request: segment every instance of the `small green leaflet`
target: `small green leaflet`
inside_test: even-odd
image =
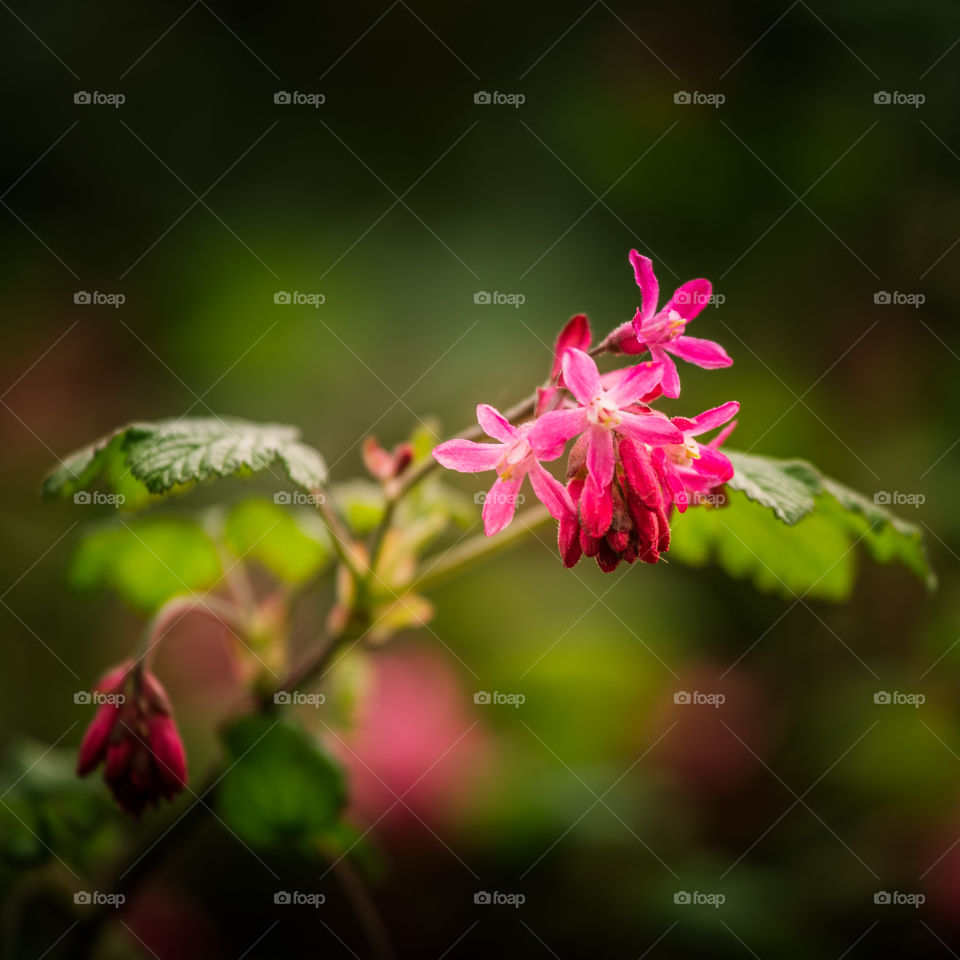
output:
[[[281,466],[294,483],[312,492],[322,487],[326,479],[326,468],[320,453],[299,441],[299,431],[294,427],[275,424],[256,424],[236,419],[206,418],[182,418],[151,422],[138,422],[127,425],[68,456],[44,481],[43,493],[46,498],[65,497],[83,490],[99,478],[118,474],[115,468],[119,462],[127,469],[118,472],[123,476],[128,472],[152,494],[162,494],[177,486],[235,474],[247,474]]]
[[[695,507],[675,519],[670,556],[697,566],[714,559],[732,577],[749,577],[760,590],[840,601],[852,592],[856,572],[856,546],[860,543],[877,563],[901,562],[933,590],[937,581],[927,561],[920,527],[899,517],[881,505],[827,477],[805,461],[776,459],[726,450],[737,473],[727,485],[731,491],[726,508]],[[757,504],[770,508],[771,512],[757,508]]]

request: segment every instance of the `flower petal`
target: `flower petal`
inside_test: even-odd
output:
[[[666,313],[673,311],[686,320],[690,320],[696,317],[708,303],[712,292],[712,286],[709,280],[703,279],[695,279],[686,282],[678,288],[661,312]]]
[[[659,293],[659,285],[654,273],[651,259],[641,255],[635,250],[631,250],[628,258],[634,270],[637,284],[640,289],[642,298],[642,305],[634,324],[640,325],[652,317],[656,312]]]
[[[479,404],[476,409],[478,422],[488,436],[504,443],[508,443],[516,437],[517,428],[511,425],[507,419],[495,408],[487,404]]]
[[[584,351],[588,350],[592,337],[588,319],[585,314],[578,314],[571,318],[561,331],[555,343],[554,354],[550,377],[552,381],[561,373],[563,357],[568,349],[574,348]]]
[[[711,341],[684,335],[669,343],[665,343],[664,347],[676,355],[689,362],[706,369],[717,369],[732,365],[733,361],[720,345]]]
[[[694,436],[724,424],[737,414],[741,405],[735,401],[730,401],[700,414],[694,418],[694,428],[686,430]]]
[[[432,452],[435,459],[444,467],[458,471],[472,473],[495,469],[504,452],[503,444],[482,444],[463,439],[455,439],[443,443],[434,448]]]
[[[589,446],[586,458],[586,462],[589,475],[599,487],[604,488],[608,487],[612,481],[615,468],[615,460],[613,438],[612,432],[601,426],[595,425],[590,428],[589,439]]]
[[[665,353],[663,347],[652,347],[651,352],[652,358],[660,363],[662,375],[661,382],[664,396],[671,398],[677,398],[680,394],[680,383],[678,371],[672,358]]]
[[[588,476],[579,503],[583,531],[587,536],[596,538],[601,537],[605,534],[611,525],[613,509],[611,491],[609,486],[599,487],[592,476]],[[594,556],[580,541],[585,553],[589,556]]]
[[[103,703],[98,709],[83,738],[79,752],[77,767],[77,774],[82,777],[88,774],[105,758],[108,739],[119,714],[119,707],[112,703]]]
[[[527,439],[539,460],[552,460],[560,455],[567,440],[583,431],[587,424],[586,411],[582,408],[558,410],[544,414],[536,420],[527,435]]]
[[[485,532],[486,536],[492,536],[501,531],[512,521],[517,503],[517,494],[523,479],[522,474],[506,481],[498,477],[486,496],[482,512]]]
[[[535,494],[555,519],[561,520],[576,512],[572,499],[564,486],[538,463],[532,466],[528,474]]]
[[[655,389],[660,382],[662,374],[657,364],[651,361],[639,364],[625,371],[619,380],[607,390],[606,398],[613,406],[620,408],[628,406]]]
[[[567,387],[581,403],[586,404],[600,396],[602,390],[599,372],[595,361],[587,354],[580,350],[572,348],[565,353],[563,360],[563,368],[564,382]]]
[[[709,446],[715,449],[720,447],[735,429],[738,421],[734,420],[725,427],[709,442]]]
[[[653,445],[676,444],[683,444],[683,435],[670,420],[658,413],[636,414],[620,411],[620,422],[617,428],[619,432],[635,440]]]

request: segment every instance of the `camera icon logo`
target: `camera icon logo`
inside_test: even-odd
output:
[[[291,294],[286,291],[279,291],[274,293],[273,300],[274,303],[283,305],[291,303]]]
[[[889,505],[892,501],[891,494],[887,491],[879,491],[874,494],[874,503],[878,505]]]
[[[685,905],[690,904],[692,899],[690,893],[686,891],[679,891],[674,894],[673,900],[675,904]]]
[[[88,691],[79,691],[74,693],[73,701],[76,704],[86,705],[92,703],[92,694]]]
[[[678,691],[674,693],[673,700],[675,704],[691,704],[691,694],[686,691]]]
[[[93,101],[90,93],[86,91],[79,91],[74,93],[73,97],[73,101],[75,104],[88,105]]]
[[[491,304],[491,294],[486,291],[479,291],[474,294],[473,299],[475,304]]]
[[[286,91],[276,91],[273,96],[273,102],[276,104],[286,105],[292,103],[292,98],[290,93]]]
[[[474,904],[481,905],[489,905],[492,901],[491,893],[484,891],[479,891],[474,894]]]
[[[475,104],[479,104],[486,105],[492,103],[492,98],[490,93],[485,91],[479,91],[474,93],[474,97],[473,99]]]
[[[886,91],[879,91],[874,93],[873,101],[875,104],[886,105],[890,104],[893,101],[890,93]]]
[[[892,297],[890,293],[885,291],[877,291],[874,295],[874,303],[877,305],[889,305],[892,301]]]
[[[479,691],[474,694],[473,699],[475,704],[490,704],[492,701],[491,694],[486,691]]]
[[[283,905],[288,905],[293,901],[290,893],[286,891],[278,891],[274,893],[274,904]]]
[[[291,503],[291,494],[287,491],[279,491],[274,494],[273,501],[276,504],[280,504],[282,505]]]
[[[86,291],[79,291],[74,293],[73,302],[77,305],[88,305],[93,301],[90,293]]]
[[[873,902],[879,905],[887,905],[892,902],[892,898],[890,892],[884,891],[879,891],[874,893]]]
[[[78,891],[74,893],[73,901],[76,905],[88,905],[92,902],[92,898],[90,892],[86,891]]]
[[[874,693],[873,700],[875,704],[886,705],[892,702],[891,694],[887,691],[878,691]]]
[[[687,105],[691,103],[692,98],[690,93],[686,91],[679,91],[674,93],[673,100],[675,104]]]
[[[274,703],[280,705],[289,705],[292,701],[291,693],[287,691],[279,691],[274,694]]]
[[[73,497],[73,502],[76,504],[91,504],[91,494],[87,491],[77,491]]]

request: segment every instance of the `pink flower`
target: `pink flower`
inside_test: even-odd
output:
[[[515,427],[493,406],[481,404],[477,408],[478,421],[488,436],[500,442],[494,444],[478,443],[464,439],[450,440],[435,447],[432,454],[442,466],[461,472],[482,472],[496,469],[498,476],[485,498],[482,512],[486,536],[491,536],[503,530],[512,521],[524,476],[529,476],[534,492],[556,520],[575,509],[564,486],[543,467],[540,461],[554,460],[562,454],[565,441],[552,439],[534,440],[531,434],[536,420]]]
[[[118,803],[127,812],[138,818],[147,805],[155,805],[161,797],[170,800],[185,787],[187,778],[185,753],[165,690],[149,670],[138,671],[130,660],[106,673],[94,690],[104,698],[82,741],[78,759],[77,774],[84,777],[103,762],[104,779]]]
[[[724,430],[708,445],[699,445],[694,438],[731,420],[739,410],[739,402],[732,401],[711,409],[691,419],[676,417],[670,421],[683,432],[683,444],[663,447],[654,453],[654,462],[672,501],[682,514],[691,501],[696,503],[701,496],[733,477],[734,469],[728,458],[716,449],[730,433],[735,423]]]
[[[623,324],[611,333],[605,342],[608,347],[630,354],[642,353],[649,349],[652,360],[661,364],[663,392],[667,397],[676,398],[680,393],[679,374],[670,353],[707,370],[730,366],[733,362],[721,346],[711,341],[690,337],[685,334],[686,324],[696,317],[707,304],[712,292],[712,285],[705,279],[690,280],[679,287],[664,307],[658,311],[659,284],[654,274],[651,260],[632,249],[629,256],[642,297],[642,304],[631,323]]]
[[[648,362],[637,365],[616,378],[602,379],[594,360],[581,350],[570,348],[563,355],[563,376],[566,387],[577,399],[579,407],[547,413],[534,422],[529,438],[532,443],[548,448],[561,447],[571,437],[584,433],[587,439],[585,458],[587,478],[580,497],[581,519],[589,534],[595,537],[602,537],[611,524],[613,507],[611,487],[616,465],[614,433],[642,442],[657,445],[683,443],[682,433],[663,414],[634,405],[655,387],[660,376],[658,365]]]

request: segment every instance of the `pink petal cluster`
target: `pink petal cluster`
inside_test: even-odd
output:
[[[84,736],[80,749],[77,768],[78,775],[85,776],[104,763],[104,779],[119,805],[132,816],[139,817],[148,805],[156,805],[160,798],[170,800],[186,787],[187,776],[185,751],[172,715],[172,707],[163,686],[149,670],[136,670],[131,660],[112,669],[98,682],[94,691],[105,696]]]
[[[690,505],[710,502],[708,495],[734,476],[731,462],[718,448],[734,424],[705,445],[694,439],[729,422],[740,408],[737,402],[724,403],[693,418],[670,417],[650,405],[660,397],[677,398],[680,392],[679,375],[671,354],[709,370],[733,363],[719,344],[686,336],[685,325],[700,313],[712,294],[709,280],[692,280],[680,287],[661,310],[657,310],[659,288],[650,260],[634,251],[629,254],[643,301],[633,320],[618,327],[592,352],[590,325],[585,315],[574,316],[558,335],[548,385],[538,388],[533,420],[515,426],[489,405],[476,408],[480,425],[496,444],[453,439],[434,448],[434,457],[446,467],[464,472],[496,470],[498,475],[484,502],[483,517],[487,536],[502,530],[512,520],[523,478],[529,475],[534,492],[558,522],[558,544],[564,565],[574,566],[584,554],[595,559],[603,571],[613,571],[622,560],[655,563],[670,544],[669,516],[674,506],[681,514]],[[629,367],[601,373],[593,357],[602,353],[639,354],[649,352],[649,358]],[[542,464],[560,457],[570,440],[575,440],[568,459],[565,488]]]

